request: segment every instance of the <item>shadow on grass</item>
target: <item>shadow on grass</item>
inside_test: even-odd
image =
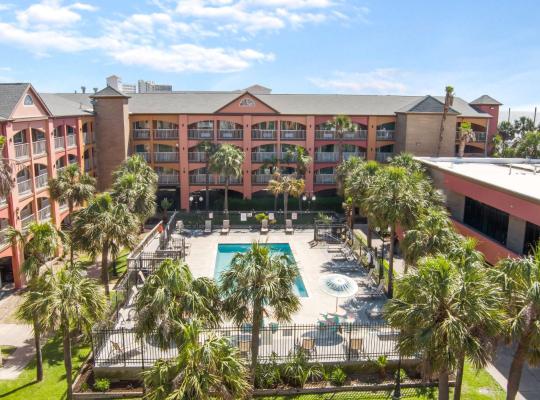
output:
[[[35,379],[34,381],[30,382],[27,383],[19,387],[2,394],[0,394],[0,398],[4,398],[9,396],[19,391],[35,384],[38,383]]]

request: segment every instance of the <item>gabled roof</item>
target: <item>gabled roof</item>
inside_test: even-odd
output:
[[[249,92],[252,94],[270,94],[272,91],[272,89],[268,88],[258,84],[254,84],[256,85],[252,85],[245,89],[243,89],[247,92]]]
[[[427,95],[407,105],[396,111],[398,113],[444,113],[444,102],[441,101],[433,96]],[[451,107],[449,109],[449,113],[460,114],[460,113]]]
[[[67,98],[61,95],[49,93],[42,93],[41,96],[44,102],[50,110],[52,115],[56,117],[81,116],[91,115],[93,112],[93,106],[87,101],[89,100],[87,94],[85,99],[81,96],[81,101],[77,101],[77,97]]]
[[[106,86],[105,88],[95,93],[90,96],[92,98],[98,98],[117,97],[128,98],[131,96],[128,96],[116,89],[110,86]]]
[[[213,112],[217,113],[221,111],[222,111],[229,106],[238,100],[244,97],[250,97],[254,99],[256,99],[262,104],[269,109],[277,113],[279,113],[279,111],[262,100],[261,100],[259,96],[256,96],[248,91],[247,91],[243,93],[242,93],[230,101],[226,104],[222,106],[218,109]]]
[[[0,118],[4,119],[8,119],[12,115],[13,111],[23,95],[30,86],[30,83],[2,83],[0,86]]]
[[[470,102],[470,104],[475,105],[501,105],[503,104],[499,102],[493,98],[488,95],[483,95],[478,98]]]

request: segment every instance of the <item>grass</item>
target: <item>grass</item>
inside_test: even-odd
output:
[[[35,360],[32,360],[26,367],[18,378],[14,380],[0,380],[0,399],[17,400],[25,400],[29,399],[36,400],[64,399],[66,390],[65,372],[63,360],[63,352],[61,343],[61,339],[54,339],[47,342],[43,347],[44,380],[39,383],[35,381]],[[73,359],[74,376],[82,363],[88,355],[91,349],[87,346],[73,346]]]
[[[0,345],[0,349],[2,358],[4,360],[13,353],[16,349],[16,347],[14,346],[4,345]]]

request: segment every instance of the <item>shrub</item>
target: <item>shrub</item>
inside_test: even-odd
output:
[[[303,388],[308,381],[316,381],[321,380],[324,376],[324,367],[320,364],[308,364],[308,355],[304,350],[300,349],[289,355],[288,361],[286,363],[283,367],[282,375],[285,381],[294,387]]]
[[[346,373],[340,368],[338,367],[334,369],[330,375],[330,381],[333,385],[337,386],[341,386],[344,384],[347,377]]]
[[[105,378],[101,378],[96,380],[93,386],[94,390],[100,392],[107,392],[110,388],[110,382],[109,380]]]
[[[387,356],[385,355],[380,355],[375,362],[376,365],[378,369],[380,377],[383,378],[386,376],[386,370],[388,363]]]
[[[89,386],[87,382],[83,382],[80,387],[80,391],[83,392],[85,392],[89,391]]]
[[[275,359],[275,355],[272,355],[271,360],[267,363],[258,364],[256,368],[255,375],[255,387],[262,389],[266,389],[275,388],[281,381],[281,373],[280,368]]]
[[[255,215],[255,219],[259,222],[261,222],[263,220],[267,220],[269,218],[267,214],[263,213],[259,213]]]

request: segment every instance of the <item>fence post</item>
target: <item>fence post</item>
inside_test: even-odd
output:
[[[141,359],[142,369],[144,372],[145,367],[144,360],[144,337],[142,337],[141,340]]]
[[[124,367],[126,367],[126,350],[125,341],[125,337],[124,332],[125,330],[122,326],[121,330],[122,336],[122,343],[123,353]]]
[[[351,342],[352,324],[350,322],[348,325],[348,340],[347,357],[347,361],[350,361],[351,343]]]

